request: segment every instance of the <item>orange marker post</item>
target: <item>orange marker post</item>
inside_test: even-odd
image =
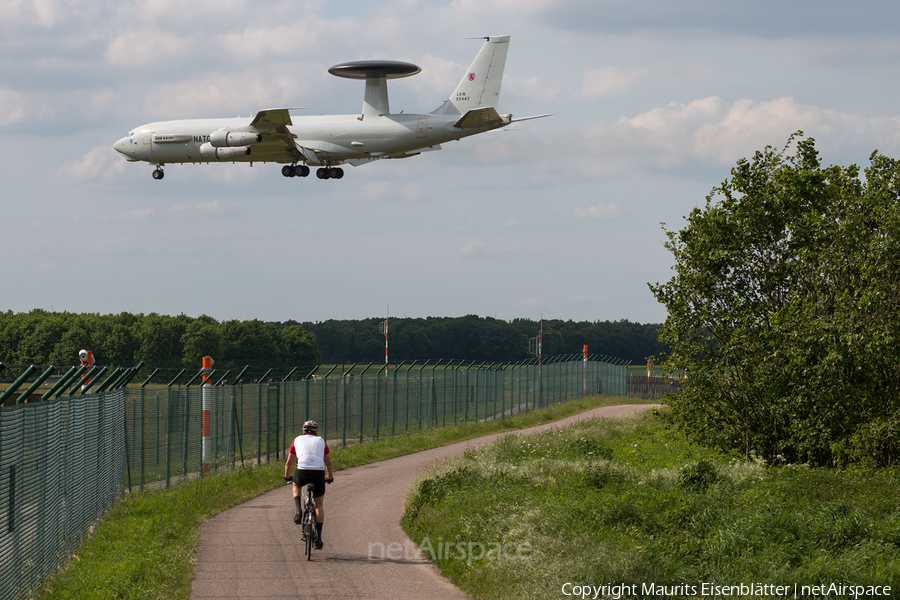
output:
[[[209,378],[212,371],[213,360],[209,355],[202,358],[202,382],[201,386],[202,408],[202,472],[204,475],[209,473],[210,465],[210,453],[209,448],[211,417],[211,411],[213,402],[212,397],[213,392]]]

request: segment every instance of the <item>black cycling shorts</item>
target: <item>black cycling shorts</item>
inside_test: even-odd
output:
[[[325,481],[325,470],[304,470],[296,469],[293,475],[293,483],[302,488],[309,483],[314,483],[314,489],[313,493],[315,498],[322,497],[325,493],[326,484]]]

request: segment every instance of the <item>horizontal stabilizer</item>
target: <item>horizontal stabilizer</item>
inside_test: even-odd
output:
[[[545,114],[526,117],[516,119],[512,119],[511,122],[519,122],[536,119],[549,117],[555,115],[555,113],[548,113],[550,114]]]
[[[487,106],[489,107],[476,108],[468,110],[453,126],[466,129],[473,128],[496,127],[508,123],[498,113],[495,107]]]

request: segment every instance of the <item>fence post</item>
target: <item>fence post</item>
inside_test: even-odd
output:
[[[406,361],[401,361],[395,368],[392,374],[392,436],[395,435],[395,429],[398,418],[398,401],[397,376],[400,368]]]
[[[26,401],[28,397],[33,392],[54,372],[55,372],[57,367],[51,366],[44,371],[16,400],[15,404],[19,404]],[[0,405],[2,405],[2,400],[0,400]]]
[[[360,410],[359,417],[359,443],[363,443],[364,407],[365,390],[364,381],[364,376],[367,370],[373,365],[371,361],[362,371],[359,376],[359,394],[360,398],[359,405]]]
[[[3,402],[11,396],[27,379],[31,374],[37,370],[37,366],[30,365],[3,393],[0,393],[0,406],[2,406]]]
[[[386,364],[376,372],[375,385],[374,404],[373,411],[375,435],[376,441],[380,436],[380,418],[379,420],[380,405],[379,401],[380,397],[379,380],[381,371],[387,369],[387,364]],[[393,434],[393,427],[392,429],[392,436]]]
[[[342,418],[342,443],[345,448],[346,446],[347,421],[348,417],[348,387],[351,387],[349,396],[352,396],[352,371],[355,367],[357,363],[353,363],[349,369],[342,375],[342,385],[344,389],[343,397]]]
[[[322,422],[322,437],[325,438],[327,434],[327,378],[337,367],[337,363],[322,377],[321,400],[321,414],[320,418]]]

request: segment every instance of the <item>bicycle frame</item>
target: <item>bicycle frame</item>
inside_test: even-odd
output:
[[[305,553],[308,561],[311,560],[313,545],[317,535],[316,530],[316,508],[313,496],[313,491],[314,487],[312,483],[306,485],[306,498],[303,518],[301,522],[303,529],[303,533],[306,539]]]

